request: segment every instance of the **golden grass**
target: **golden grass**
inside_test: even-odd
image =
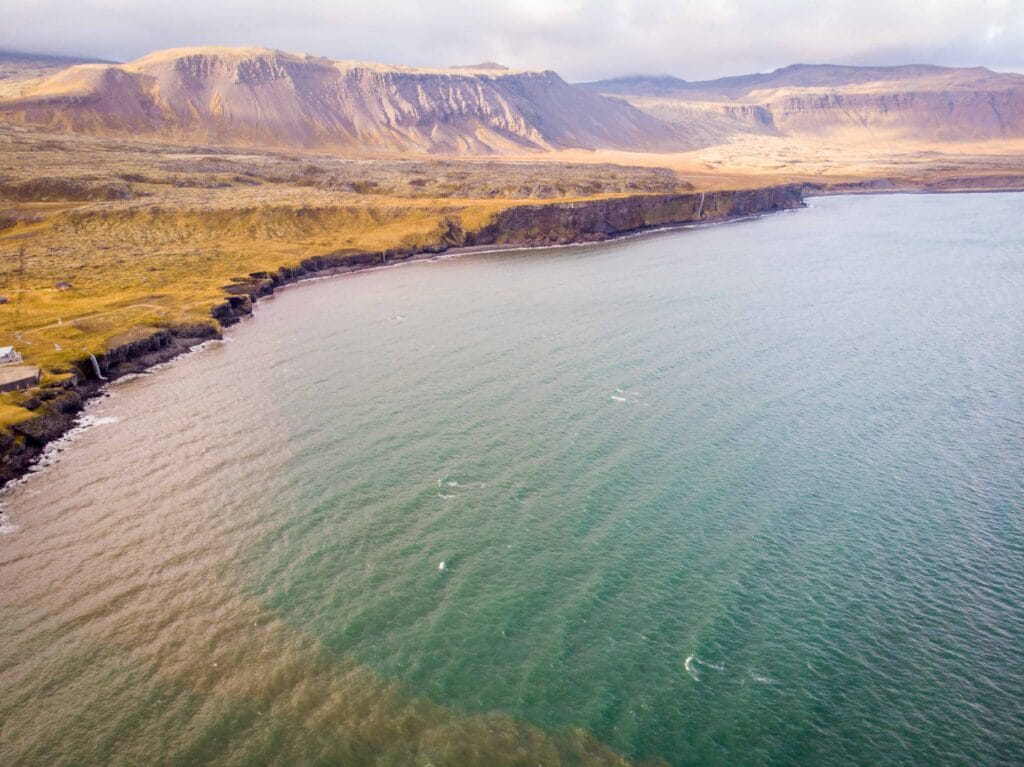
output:
[[[223,288],[232,278],[298,264],[307,257],[339,251],[379,251],[400,247],[422,247],[440,241],[450,218],[475,228],[508,203],[485,201],[441,204],[406,200],[377,200],[364,205],[284,205],[257,208],[167,209],[152,205],[129,210],[117,204],[87,205],[50,214],[42,223],[17,224],[0,234],[0,290],[9,300],[0,307],[0,344],[14,343],[29,362],[54,372],[65,369],[72,360],[105,351],[113,337],[137,327],[158,327],[180,322],[208,321],[212,307],[225,299]],[[60,282],[70,283],[71,289],[57,289]]]
[[[16,393],[5,393],[0,401],[0,424],[7,426],[12,426],[29,419],[33,417],[33,412],[15,403],[22,401],[23,396]]]

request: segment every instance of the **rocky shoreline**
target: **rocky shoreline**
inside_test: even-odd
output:
[[[72,430],[87,399],[100,395],[106,383],[125,375],[139,373],[179,355],[205,341],[221,338],[221,330],[252,314],[254,303],[281,287],[304,280],[437,256],[447,252],[526,248],[601,242],[647,231],[691,224],[727,221],[797,208],[804,205],[803,188],[797,184],[758,189],[699,193],[641,195],[574,202],[544,203],[515,206],[501,210],[489,224],[474,231],[464,231],[454,219],[436,243],[424,248],[399,248],[378,252],[339,252],[309,257],[296,266],[284,266],[273,272],[258,272],[236,279],[224,288],[227,298],[211,310],[211,322],[165,327],[146,337],[111,348],[93,360],[90,356],[77,361],[71,378],[43,386],[34,395],[36,416],[13,426],[12,433],[0,432],[0,485],[26,475],[48,444]]]

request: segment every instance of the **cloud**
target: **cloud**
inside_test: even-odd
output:
[[[768,70],[794,62],[870,64],[923,63],[982,65],[1005,70],[1024,70],[1024,0],[637,0],[491,0],[484,2],[405,0],[292,0],[286,4],[276,0],[0,0],[0,48],[81,55],[124,60],[161,48],[204,44],[265,46],[329,56],[421,65],[445,65],[494,59],[515,67],[554,69],[570,80],[584,80],[630,73],[668,73],[692,79]]]

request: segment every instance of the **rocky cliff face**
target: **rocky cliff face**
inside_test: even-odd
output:
[[[484,153],[561,148],[676,149],[684,147],[677,130],[621,101],[570,86],[552,72],[509,71],[489,64],[479,68],[417,69],[356,62],[341,62],[262,49],[203,48],[159,52],[124,65],[75,65],[53,76],[25,84],[19,93],[0,97],[0,118],[67,131],[161,136],[223,143],[461,153]]]
[[[600,241],[616,236],[646,229],[690,223],[717,221],[800,207],[803,201],[800,187],[795,185],[750,190],[641,196],[582,202],[519,206],[502,211],[490,225],[467,235],[465,243],[469,245],[534,246]]]
[[[870,136],[884,136],[898,139],[945,142],[985,140],[1024,137],[1024,81],[1020,87],[1001,90],[820,93],[811,92],[784,94],[768,106],[778,130],[791,135],[828,135],[836,133],[863,133]]]
[[[957,69],[927,66],[877,67],[791,66],[771,73],[692,83],[674,78],[626,78],[582,85],[590,91],[621,97],[659,119],[678,124],[690,137],[710,144],[740,133],[782,134],[803,137],[900,140],[923,142],[947,142],[1024,138],[1024,75],[995,73],[983,68]]]

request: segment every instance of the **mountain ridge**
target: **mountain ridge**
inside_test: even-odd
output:
[[[343,61],[261,48],[206,47],[158,51],[124,64],[83,64],[69,67],[51,76],[23,83],[19,93],[0,96],[0,115],[7,120],[72,132],[127,134],[260,145],[481,154],[567,148],[678,149],[684,145],[677,130],[624,102],[569,85],[554,72],[500,69],[491,64],[453,68],[420,68],[355,61]]]
[[[469,155],[515,154],[573,149],[642,152],[678,152],[723,143],[749,134],[859,143],[866,141],[966,142],[1024,138],[1024,74],[995,72],[983,67],[957,68],[926,64],[865,67],[823,64],[794,64],[768,72],[690,82],[670,75],[636,75],[573,85],[551,70],[510,69],[494,62],[448,67],[419,67],[330,58],[258,47],[203,46],[156,51],[126,63],[95,62],[77,63],[29,54],[0,55],[0,120],[62,132],[157,138],[164,141],[340,151]]]
[[[795,63],[768,72],[726,76],[703,80],[687,80],[671,75],[652,75],[638,74],[595,81],[574,83],[580,87],[605,93],[615,92],[617,88],[624,93],[636,93],[636,89],[645,87],[662,91],[749,92],[759,87],[820,87],[830,85],[843,85],[886,80],[886,74],[893,80],[901,77],[906,80],[951,73],[973,73],[995,76],[1006,75],[1013,76],[1017,73],[998,73],[984,67],[951,67],[927,64],[911,64],[876,66],[866,66]]]
[[[702,129],[701,138],[714,144],[744,133],[858,141],[871,140],[942,142],[990,140],[1024,137],[1024,74],[995,72],[983,67],[956,68],[922,64],[875,67],[796,64],[769,72],[690,82],[670,76],[636,76],[578,84],[584,90],[622,98],[656,118],[691,130]]]

